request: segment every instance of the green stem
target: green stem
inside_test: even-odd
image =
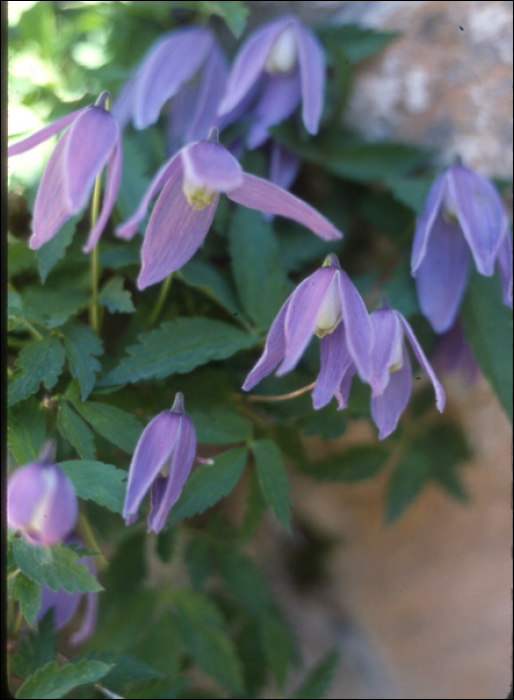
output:
[[[278,402],[293,399],[302,395],[312,390],[315,386],[316,382],[313,383],[298,390],[294,392],[288,394],[272,396],[254,395],[249,395],[247,398],[248,401],[255,403],[262,402],[262,403],[273,402]]]
[[[172,272],[164,281],[161,286],[160,293],[149,319],[149,327],[153,327],[155,324],[162,310],[162,308],[166,300],[167,295],[170,288],[173,276]]]
[[[16,576],[21,572],[21,568],[17,568],[9,574],[8,573],[7,580],[10,580]]]
[[[85,545],[92,551],[101,553],[96,559],[107,568],[108,565],[108,561],[101,552],[101,549],[96,539],[92,530],[88,519],[85,514],[81,513],[78,520],[78,527],[79,533]]]
[[[92,293],[90,313],[90,323],[97,334],[99,332],[100,324],[100,313],[98,301],[99,270],[98,255],[98,245],[95,245],[92,252],[91,263]],[[101,174],[96,178],[93,194],[91,213],[91,230],[96,224],[98,217],[100,205],[101,183]]]
[[[38,340],[42,340],[43,336],[35,329],[31,323],[30,323],[25,319],[23,319],[23,324],[27,329],[33,336],[34,338]]]

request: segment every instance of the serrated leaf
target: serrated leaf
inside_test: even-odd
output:
[[[263,697],[261,692],[267,680],[268,670],[260,638],[256,632],[254,619],[250,617],[239,631],[235,639],[238,655],[243,665],[243,669],[246,693],[243,697],[252,698]]]
[[[30,700],[34,699],[49,700],[62,697],[75,688],[83,685],[95,683],[102,679],[109,671],[112,666],[99,662],[91,662],[84,660],[78,663],[69,663],[59,668],[57,662],[51,662],[27,679],[16,695],[17,700]]]
[[[317,32],[323,41],[333,41],[344,48],[344,53],[353,65],[373,55],[381,50],[392,41],[401,35],[397,32],[380,32],[373,29],[356,24],[348,24],[327,25],[323,25],[317,28]]]
[[[94,592],[104,590],[90,573],[85,565],[77,562],[77,552],[73,546],[56,545],[50,549],[31,545],[21,539],[17,539],[13,544],[13,550],[17,565],[26,576],[39,584],[48,586],[51,590],[56,591],[62,588],[68,593],[72,593],[78,590],[82,592]]]
[[[386,500],[385,524],[389,525],[399,518],[408,506],[414,501],[428,481],[430,474],[430,464],[423,452],[413,449],[409,449],[391,475]]]
[[[165,675],[157,670],[151,667],[146,663],[135,658],[134,654],[119,655],[111,651],[89,652],[85,658],[88,662],[95,661],[101,662],[110,666],[109,671],[103,680],[103,684],[111,690],[121,689],[124,686],[130,683],[137,682],[141,683],[156,679],[162,679]]]
[[[16,577],[14,585],[14,598],[19,601],[21,611],[29,625],[34,626],[38,612],[41,606],[41,588],[39,584],[33,581],[20,572]]]
[[[326,696],[334,679],[335,673],[340,660],[340,654],[338,650],[333,650],[316,665],[310,672],[305,680],[292,697],[295,700],[318,700]]]
[[[175,373],[184,374],[212,360],[227,359],[240,350],[251,347],[260,341],[258,337],[248,335],[238,328],[222,322],[197,316],[196,318],[180,318],[173,322],[164,322],[159,329],[139,336],[140,344],[129,348],[130,357],[123,359],[118,367],[100,382],[101,387],[138,381],[154,377],[160,379],[167,377]]]
[[[463,323],[466,339],[472,348],[475,357],[511,422],[513,418],[513,395],[512,391],[513,381],[513,319],[512,310],[502,304],[500,287],[497,274],[492,278],[487,278],[473,271],[461,311],[461,319]]]
[[[248,452],[246,448],[241,447],[230,450],[216,456],[214,465],[206,465],[198,467],[189,477],[178,501],[173,507],[168,518],[168,526],[172,526],[184,519],[203,512],[232,491],[239,479],[245,466]]]
[[[216,15],[222,18],[228,25],[237,39],[242,35],[246,25],[246,18],[249,11],[241,0],[200,0],[200,2],[177,3],[181,5],[186,5],[197,11],[207,15]]]
[[[10,408],[8,412],[8,444],[18,464],[23,465],[37,460],[41,448],[45,439],[46,425],[44,411],[35,398],[31,398]]]
[[[309,464],[302,470],[313,478],[322,481],[339,481],[356,482],[369,479],[376,475],[385,465],[390,453],[386,448],[376,446],[360,445],[355,445],[342,452],[332,455],[323,461]]]
[[[132,301],[132,296],[130,292],[124,289],[124,280],[120,277],[114,277],[104,285],[99,295],[99,300],[102,305],[108,308],[110,313],[132,313],[136,311]]]
[[[64,349],[59,339],[54,336],[49,336],[35,342],[22,350],[15,364],[24,369],[22,373],[16,372],[8,390],[8,405],[10,406],[24,399],[37,392],[42,381],[47,389],[53,388],[57,382],[62,370],[65,360]]]
[[[246,507],[242,525],[241,524],[240,536],[243,543],[248,542],[253,536],[258,525],[266,512],[268,507],[261,490],[256,471],[251,471],[248,487],[246,502]]]
[[[417,214],[421,214],[423,210],[429,189],[433,183],[433,178],[428,176],[420,177],[393,177],[385,178],[384,183],[391,192],[395,199],[408,207]]]
[[[58,632],[55,628],[54,617],[54,609],[50,608],[43,616],[39,622],[37,631],[28,630],[28,636],[20,640],[20,644],[14,659],[14,664],[16,673],[19,677],[24,679],[35,673],[38,669],[44,666],[55,658]]]
[[[102,340],[96,336],[94,330],[88,326],[72,326],[70,325],[63,328],[66,355],[68,359],[70,370],[74,378],[78,380],[81,390],[81,395],[82,401],[86,401],[95,384],[96,378],[95,373],[101,370],[101,365],[96,357],[103,355],[104,352]]]
[[[90,460],[95,460],[95,449],[94,435],[88,426],[72,409],[65,400],[60,401],[57,422],[57,426],[61,434],[74,446],[78,453],[83,459]]]
[[[184,553],[184,558],[193,589],[199,591],[203,586],[213,571],[213,559],[211,543],[208,539],[200,534],[192,538],[188,544]]]
[[[269,605],[269,598],[265,582],[259,567],[248,557],[242,553],[234,550],[232,546],[221,544],[215,548],[216,560],[218,569],[228,588],[249,612],[259,615]]]
[[[133,415],[108,404],[97,402],[89,402],[83,403],[79,401],[75,401],[74,406],[84,419],[102,436],[128,453],[132,453],[136,445],[142,431],[142,426]]]
[[[282,455],[276,443],[270,440],[262,440],[253,443],[252,448],[254,454],[256,469],[260,487],[265,500],[272,509],[280,523],[289,531],[291,527],[290,518],[291,497],[290,492],[290,487],[286,472],[282,464]]]
[[[277,686],[282,691],[286,681],[289,668],[297,657],[297,650],[294,638],[288,626],[285,622],[276,612],[269,611],[259,616],[258,621],[258,633],[260,637],[262,646],[267,663],[272,673]]]
[[[277,242],[271,224],[263,220],[261,212],[239,207],[233,216],[229,234],[232,271],[240,299],[247,314],[259,328],[268,329],[278,310],[286,298],[288,289],[286,276],[280,262]]]
[[[69,318],[75,315],[89,304],[89,295],[85,290],[77,288],[68,288],[64,294],[62,284],[51,288],[31,287],[26,289],[25,296],[26,305],[31,311],[31,313],[37,313],[36,318],[42,318],[50,330],[51,329],[61,327],[67,322]]]
[[[217,607],[207,598],[201,594],[186,590],[174,591],[174,599],[176,610],[177,622],[184,644],[200,667],[225,687],[229,688],[238,697],[242,692],[243,686],[242,669],[233,644],[226,631],[223,618]]]
[[[198,289],[218,303],[230,313],[235,316],[242,315],[242,310],[238,302],[235,291],[229,281],[216,269],[205,260],[199,259],[195,256],[178,273],[180,277],[187,285]]]
[[[220,408],[208,413],[192,409],[188,413],[194,424],[196,434],[197,442],[211,444],[226,444],[247,441],[252,438],[253,430],[252,423],[247,419],[230,410],[224,408]]]
[[[35,254],[38,261],[40,277],[44,284],[50,272],[55,266],[64,256],[69,245],[71,244],[80,216],[76,216],[71,218],[65,223],[54,237],[37,250]]]
[[[29,248],[26,242],[19,239],[8,233],[7,264],[9,278],[28,271],[37,270],[37,261],[35,257],[34,251]]]
[[[96,461],[79,460],[81,461],[69,461],[61,462],[60,466],[72,482],[77,496],[85,500],[92,500],[116,513],[121,513],[125,496],[127,472],[111,465]]]

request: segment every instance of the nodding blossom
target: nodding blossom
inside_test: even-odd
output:
[[[471,347],[467,342],[464,334],[464,330],[460,319],[457,319],[453,326],[443,334],[438,337],[436,341],[435,351],[432,357],[432,363],[437,371],[449,373],[459,373],[467,384],[473,384],[478,378],[480,374],[480,368],[476,360]]]
[[[89,252],[94,248],[104,229],[114,206],[121,182],[122,158],[122,146],[120,129],[113,115],[105,108],[110,98],[109,93],[103,92],[95,104],[73,112],[8,148],[8,157],[22,153],[33,148],[70,125],[58,142],[48,162],[38,190],[33,213],[33,233],[29,242],[29,248],[37,249],[50,240],[70,217],[80,212],[87,203],[96,179],[107,164],[107,179],[103,204],[97,220],[90,233],[84,251]]]
[[[437,333],[443,333],[452,327],[456,319],[468,280],[470,251],[479,273],[491,277],[497,262],[502,285],[504,304],[512,306],[512,283],[513,277],[512,250],[508,221],[500,196],[490,181],[458,163],[446,169],[434,182],[429,192],[423,212],[417,222],[412,254],[412,273],[415,277],[421,309]]]
[[[268,181],[243,172],[239,163],[226,148],[217,142],[217,129],[212,129],[209,139],[188,145],[161,167],[154,178],[134,215],[117,229],[117,235],[129,239],[136,233],[139,223],[144,217],[151,199],[162,189],[148,224],[142,249],[142,267],[138,280],[138,288],[143,289],[162,280],[186,263],[201,245],[211,225],[221,191],[234,202],[268,214],[281,215],[301,223],[325,240],[341,239],[342,235],[332,224],[308,204]]]

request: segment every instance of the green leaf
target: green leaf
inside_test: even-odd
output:
[[[118,367],[98,384],[104,386],[135,382],[153,377],[161,379],[176,373],[184,374],[212,360],[227,359],[240,350],[254,346],[260,339],[256,336],[251,336],[234,326],[207,318],[198,317],[194,318],[180,318],[173,322],[164,322],[159,329],[139,336],[140,344],[129,348],[128,351],[131,357],[123,359]]]
[[[210,540],[201,534],[192,538],[188,544],[184,553],[184,559],[193,589],[200,591],[213,571],[213,554]]]
[[[200,0],[200,2],[189,2],[188,5],[201,12],[208,15],[216,15],[220,17],[227,23],[234,35],[238,38],[242,35],[246,25],[246,19],[249,11],[241,0],[232,0],[228,1],[222,0]]]
[[[119,655],[112,651],[100,651],[88,653],[86,657],[81,657],[80,660],[84,659],[90,662],[101,662],[110,666],[110,670],[104,678],[102,684],[109,688],[109,690],[120,690],[129,683],[137,682],[141,683],[156,679],[162,679],[164,674],[145,663],[136,659],[133,654]]]
[[[89,294],[85,290],[77,288],[67,288],[65,293],[63,293],[63,286],[69,285],[69,279],[58,284],[54,283],[54,288],[29,287],[25,293],[25,299],[27,306],[31,311],[38,314],[36,318],[43,318],[49,329],[57,328],[65,324],[71,316],[75,315],[81,310],[87,306],[89,302]]]
[[[147,575],[145,552],[145,545],[147,537],[145,532],[138,531],[127,536],[117,548],[110,561],[109,569],[106,575],[106,591],[113,596],[117,603],[125,601],[136,590]]]
[[[267,509],[267,504],[262,493],[259,483],[256,471],[251,471],[248,487],[246,502],[246,508],[240,532],[240,536],[243,544],[251,540],[257,527],[261,521]]]
[[[226,444],[247,441],[251,439],[253,432],[253,428],[252,424],[249,420],[226,408],[219,408],[208,413],[196,410],[190,410],[188,413],[194,424],[197,438],[197,442],[211,444]]]
[[[277,686],[282,692],[286,681],[289,668],[293,662],[297,659],[298,654],[294,638],[288,626],[279,614],[273,611],[269,611],[259,616],[258,621],[258,632],[268,667],[270,668]]]
[[[20,572],[16,577],[14,587],[14,598],[19,601],[21,611],[29,625],[34,626],[38,612],[41,606],[41,588],[39,584],[33,581]]]
[[[93,402],[82,403],[77,401],[73,404],[83,418],[102,436],[128,453],[132,453],[136,445],[142,431],[141,423],[132,415],[118,408],[105,403]]]
[[[187,285],[198,289],[224,308],[234,316],[242,316],[242,310],[239,304],[232,284],[216,269],[205,260],[198,259],[196,255],[177,274]]]
[[[96,380],[95,373],[101,370],[101,365],[96,358],[104,353],[102,340],[96,336],[94,330],[88,326],[72,326],[70,325],[63,328],[66,355],[72,375],[78,380],[81,390],[82,401],[86,401],[94,386]]]
[[[31,398],[8,409],[8,444],[18,464],[23,465],[37,460],[41,448],[45,439],[46,425],[44,412],[35,398]]]
[[[227,634],[223,618],[217,607],[204,595],[183,589],[174,592],[173,596],[176,607],[177,624],[184,643],[196,662],[201,668],[238,697],[242,692],[243,686],[242,669],[233,644]]]
[[[108,673],[111,667],[100,662],[89,662],[84,660],[78,663],[69,663],[59,668],[57,662],[51,662],[28,678],[16,695],[17,700],[30,700],[35,699],[48,700],[62,697],[75,688],[83,685],[96,683]]]
[[[29,630],[27,636],[21,639],[19,648],[14,659],[14,663],[16,674],[21,678],[25,679],[47,664],[55,658],[58,635],[58,631],[55,629],[54,616],[54,609],[50,608],[43,616],[39,622],[37,632]]]
[[[36,262],[34,251],[30,249],[25,241],[23,241],[8,233],[8,244],[7,255],[8,277],[11,278],[19,274],[37,269],[37,260]]]
[[[57,382],[62,370],[65,360],[64,349],[59,339],[54,336],[49,336],[35,342],[22,350],[15,363],[25,371],[14,373],[14,379],[8,388],[8,406],[13,405],[37,392],[42,381],[47,389],[53,388]]]
[[[63,400],[59,405],[57,426],[63,437],[69,441],[75,448],[80,456],[84,459],[91,460],[95,459],[95,449],[94,435],[88,426],[72,409],[67,402]]]
[[[340,660],[340,654],[338,650],[333,650],[320,661],[308,675],[304,682],[297,690],[292,697],[296,700],[317,700],[326,696],[334,679],[335,674]]]
[[[168,526],[172,526],[184,519],[203,512],[232,491],[239,479],[245,466],[248,452],[246,448],[241,447],[232,449],[216,456],[214,465],[207,465],[201,466],[194,471],[187,481],[178,502],[173,506],[168,519]]]
[[[135,238],[132,242],[126,241],[122,241],[118,244],[101,251],[99,257],[99,262],[102,267],[106,267],[112,269],[117,269],[125,267],[129,265],[140,265],[140,251],[141,243],[139,238]],[[128,218],[133,213],[131,208],[131,213],[122,218]],[[137,249],[133,246],[137,244]]]
[[[80,216],[76,216],[71,218],[65,223],[54,237],[37,250],[35,254],[38,261],[40,277],[44,284],[49,274],[59,260],[63,258],[69,245],[71,244]]]
[[[397,32],[381,32],[356,24],[333,24],[319,26],[316,30],[323,42],[334,42],[343,47],[345,54],[353,65],[379,52],[392,41],[401,35]]]
[[[487,278],[473,271],[461,311],[461,317],[464,327],[466,339],[471,346],[476,359],[511,422],[513,418],[513,363],[512,359],[513,337],[513,319],[512,310],[502,304],[500,287],[497,274],[492,278]]]
[[[140,201],[148,187],[150,183],[150,179],[147,174],[148,164],[148,160],[145,156],[145,152],[141,148],[130,135],[124,134],[123,141],[124,161],[130,166],[123,168],[120,187],[116,201],[116,207],[121,215],[122,221],[128,219],[134,212],[135,203]],[[167,14],[168,8],[160,2],[155,4],[165,8]],[[101,261],[102,264],[109,265],[105,261]],[[127,245],[125,241],[123,247]],[[135,262],[139,262],[138,258]]]
[[[79,460],[61,462],[60,466],[72,482],[77,496],[85,500],[92,500],[116,513],[121,513],[125,494],[127,472],[111,465],[96,461]]]
[[[334,405],[328,405],[322,409],[315,411],[310,411],[299,418],[297,424],[303,431],[306,436],[318,435],[323,438],[329,440],[336,439],[345,433],[347,427],[346,420],[342,412],[335,410]]]
[[[269,598],[263,576],[259,568],[251,559],[240,552],[234,550],[232,545],[226,545],[222,543],[215,548],[217,566],[221,575],[230,591],[250,613],[259,614],[269,605]]]
[[[165,563],[169,563],[172,559],[176,552],[177,546],[177,533],[174,529],[161,531],[157,536],[156,551],[160,559]]]
[[[268,329],[278,310],[287,297],[287,279],[280,262],[277,242],[271,224],[263,220],[261,212],[239,207],[233,216],[229,234],[233,276],[238,290],[239,296],[247,314],[259,328]]]
[[[395,199],[408,207],[417,214],[421,214],[423,210],[429,189],[433,183],[433,178],[427,176],[419,177],[398,177],[392,176],[385,178],[384,183],[386,187],[390,190]]]
[[[70,594],[78,590],[82,592],[94,592],[104,590],[101,586],[89,572],[84,564],[77,562],[77,553],[74,547],[70,546],[57,545],[51,548],[33,546],[19,538],[13,544],[13,550],[17,565],[26,576],[37,583],[48,586],[52,590],[56,591],[62,588]]]
[[[272,507],[279,522],[289,531],[291,527],[290,520],[290,512],[291,502],[290,487],[286,472],[282,464],[282,455],[276,443],[270,440],[264,440],[253,443],[252,447],[260,487],[267,504]]]
[[[398,265],[391,271],[389,279],[382,287],[382,292],[391,307],[398,311],[408,319],[416,314],[420,313],[419,303],[415,283],[413,278],[410,273],[410,261],[406,259],[402,259]]]
[[[355,445],[342,452],[335,454],[320,462],[311,463],[302,470],[313,478],[322,481],[341,481],[356,482],[369,479],[376,475],[385,465],[390,453],[385,447],[362,445]]]
[[[120,277],[114,277],[105,284],[101,290],[99,296],[99,300],[102,305],[108,308],[110,313],[132,313],[136,311],[132,301],[132,297],[130,292],[124,289],[124,280]]]
[[[385,523],[389,525],[399,518],[408,506],[414,501],[428,481],[430,474],[430,464],[424,453],[415,449],[409,449],[393,472],[389,484],[386,500],[386,508]]]

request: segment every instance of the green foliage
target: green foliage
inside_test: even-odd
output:
[[[65,286],[70,282],[69,278],[64,277],[58,281],[54,280],[43,288],[35,287],[26,288],[25,299],[29,308],[37,313],[36,318],[42,318],[49,329],[57,328],[65,324],[71,317],[79,312],[86,307],[89,301],[89,296],[86,290],[77,288],[71,289],[65,294],[62,293],[62,285]]]
[[[20,678],[25,679],[32,675],[39,669],[55,659],[58,634],[55,628],[53,612],[53,607],[45,613],[39,622],[37,631],[29,630],[27,636],[21,640],[19,647],[14,658],[14,664],[16,673]]]
[[[274,611],[269,611],[259,616],[259,626],[258,631],[267,664],[271,671],[274,681],[280,690],[282,691],[284,687],[290,667],[297,659],[298,653],[294,638],[289,627],[280,614]]]
[[[326,696],[335,675],[336,670],[340,660],[340,654],[338,650],[333,650],[328,654],[312,669],[303,683],[295,692],[292,697],[296,700],[318,700]]]
[[[430,474],[430,462],[422,451],[414,449],[409,449],[395,468],[390,479],[386,501],[385,523],[389,525],[398,519],[419,494],[428,481]]]
[[[75,401],[74,406],[83,418],[102,436],[128,453],[132,453],[136,445],[141,433],[141,425],[134,416],[118,408],[105,403],[95,402],[89,402],[83,403],[79,401]]]
[[[47,279],[49,274],[59,261],[64,258],[67,249],[71,243],[80,217],[72,217],[65,223],[57,234],[40,248],[35,253],[38,262],[40,278],[44,284]],[[43,4],[39,2],[38,5]]]
[[[72,482],[77,496],[85,500],[92,500],[116,513],[121,513],[122,509],[126,486],[125,480],[127,476],[126,472],[111,465],[95,461],[80,460],[60,462],[60,466]]]
[[[287,478],[287,474],[282,464],[282,456],[277,444],[270,440],[262,440],[253,443],[252,447],[259,484],[263,495],[267,503],[273,510],[280,523],[289,531],[291,527],[290,518],[291,497],[290,492],[290,486]]]
[[[394,268],[387,282],[383,285],[382,290],[384,296],[391,307],[398,311],[408,319],[413,316],[420,313],[419,304],[415,284],[410,272],[410,261],[405,258]]]
[[[114,652],[110,651],[88,653],[84,660],[90,662],[100,662],[109,666],[110,669],[103,679],[102,684],[110,690],[115,690],[121,692],[126,685],[136,682],[146,682],[157,679],[162,679],[164,674],[148,665],[148,664],[135,658],[134,654],[118,655]]]
[[[237,319],[238,316],[243,318],[242,310],[237,298],[232,284],[223,274],[201,257],[196,256],[175,274],[189,286],[197,288],[212,299]]]
[[[215,554],[217,567],[227,586],[231,592],[249,612],[257,615],[263,612],[269,604],[269,597],[265,582],[259,568],[249,557],[238,551],[231,545],[218,544],[215,548]]]
[[[257,473],[255,470],[250,473],[246,501],[246,507],[240,534],[242,541],[247,542],[252,538],[267,509],[267,504],[262,493],[259,482]]]
[[[223,407],[222,408],[210,411],[209,413],[192,409],[188,413],[194,424],[198,443],[219,444],[227,444],[251,440],[253,432],[253,427],[250,421],[231,410]]]
[[[213,571],[214,568],[213,555],[211,543],[206,536],[199,535],[194,537],[189,541],[184,553],[184,558],[192,586],[194,590],[200,591]]]
[[[102,288],[99,295],[99,302],[108,309],[110,313],[134,313],[136,310],[133,304],[131,293],[124,289],[124,280],[120,277],[114,277],[105,284]]]
[[[60,401],[58,415],[57,426],[60,432],[75,448],[80,456],[86,460],[95,460],[95,449],[94,435],[88,426],[74,411],[70,406],[66,400]]]
[[[89,662],[85,660],[76,663],[68,663],[61,667],[55,662],[51,662],[28,678],[15,697],[20,700],[52,699],[61,698],[75,688],[84,685],[95,683],[102,679],[108,672],[111,667],[100,662]]]
[[[8,414],[8,444],[18,464],[23,465],[36,460],[45,438],[46,424],[44,412],[35,398],[31,398],[10,408]]]
[[[41,588],[39,584],[33,581],[22,573],[19,573],[16,577],[14,585],[14,598],[19,601],[21,611],[29,625],[34,626],[37,615],[41,605]]]
[[[96,379],[95,373],[101,370],[101,366],[99,362],[96,358],[104,353],[102,340],[96,336],[92,328],[88,326],[77,326],[67,325],[62,330],[64,335],[65,349],[70,369],[72,376],[78,380],[80,386],[82,401],[86,401],[94,387]]]
[[[146,537],[144,532],[135,532],[125,538],[118,547],[110,562],[109,569],[106,576],[106,591],[116,592],[116,603],[122,602],[125,606],[125,601],[135,592],[146,576],[147,572],[144,549]]]
[[[222,0],[202,0],[190,2],[179,0],[178,2],[174,2],[173,5],[182,7],[186,7],[207,16],[215,15],[223,19],[228,25],[235,36],[239,38],[245,29],[247,16],[249,11],[241,0],[232,0],[228,1]]]
[[[19,568],[28,578],[39,584],[48,586],[51,590],[57,591],[61,588],[70,593],[77,591],[86,592],[102,591],[102,587],[89,572],[84,564],[77,562],[77,553],[73,546],[57,545],[51,548],[38,547],[28,544],[22,539],[17,539],[13,544],[14,557]]]
[[[310,476],[320,481],[337,481],[358,482],[372,478],[384,467],[390,453],[387,447],[363,444],[350,447],[343,451],[332,455],[320,462],[311,463],[305,466],[303,471]]]
[[[330,45],[335,44],[341,47],[350,62],[354,64],[372,56],[380,51],[392,41],[400,36],[397,32],[381,32],[355,24],[332,24],[330,25],[322,25],[317,28],[317,32],[322,40]]]
[[[57,382],[65,361],[64,349],[59,339],[54,336],[48,336],[33,343],[22,350],[16,363],[22,370],[15,373],[13,380],[8,389],[8,406],[13,405],[37,392],[42,381],[47,389],[53,388]]]

